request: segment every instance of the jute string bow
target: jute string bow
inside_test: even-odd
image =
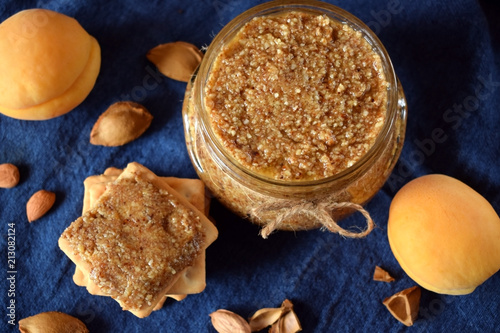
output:
[[[293,217],[297,218],[302,215],[311,217],[329,231],[334,232],[346,237],[355,238],[361,238],[366,236],[371,232],[375,225],[369,213],[361,205],[349,202],[334,202],[331,200],[328,199],[318,202],[303,200],[278,200],[267,203],[253,209],[252,215],[258,218],[263,214],[269,212],[277,212],[283,209],[287,209],[283,212],[278,214],[274,220],[263,227],[259,233],[265,240],[274,231],[278,229],[287,220]],[[332,215],[334,211],[343,208],[351,208],[361,213],[366,218],[367,228],[359,232],[352,232],[341,227],[337,224]]]

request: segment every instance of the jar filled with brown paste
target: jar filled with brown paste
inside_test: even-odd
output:
[[[347,236],[364,236],[372,229],[372,223],[360,232],[340,228],[335,222],[356,210],[368,215],[362,207],[384,184],[398,159],[403,144],[406,122],[406,101],[387,52],[373,32],[357,18],[338,7],[317,1],[273,1],[255,7],[238,16],[222,29],[211,43],[199,68],[188,85],[183,108],[183,117],[188,151],[198,174],[215,197],[233,212],[265,227],[263,237],[276,229],[297,230],[325,227]]]

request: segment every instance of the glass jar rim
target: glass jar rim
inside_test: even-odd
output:
[[[241,13],[224,26],[211,42],[195,75],[193,90],[194,106],[201,119],[200,125],[211,141],[215,153],[229,163],[232,170],[237,170],[247,176],[265,183],[278,186],[294,186],[301,187],[314,186],[342,180],[351,175],[362,173],[369,168],[371,162],[384,147],[391,133],[391,129],[396,125],[396,121],[398,105],[398,79],[387,51],[380,40],[370,28],[357,17],[341,8],[331,4],[315,0],[274,0],[253,7]],[[293,10],[304,11],[326,15],[330,18],[343,24],[347,24],[353,29],[360,32],[380,58],[388,85],[387,92],[387,104],[386,117],[384,124],[373,145],[362,157],[350,166],[331,176],[313,180],[297,181],[282,180],[266,177],[244,167],[231,156],[224,148],[215,135],[209,123],[208,114],[205,110],[204,98],[205,92],[203,88],[205,81],[208,77],[212,65],[219,52],[226,42],[230,41],[245,24],[255,17],[260,17]]]

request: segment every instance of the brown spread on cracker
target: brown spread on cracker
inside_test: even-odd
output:
[[[107,185],[106,191],[93,206],[67,228],[60,240],[61,247],[84,272],[88,272],[92,283],[99,287],[99,294],[110,296],[119,302],[123,308],[145,317],[161,299],[186,268],[193,266],[200,257],[204,257],[205,248],[216,238],[216,231],[207,229],[206,218],[179,198],[178,194],[146,168],[134,163],[131,170],[136,172],[125,171],[116,181]]]

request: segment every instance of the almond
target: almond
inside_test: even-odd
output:
[[[5,164],[0,164],[0,187],[3,188],[11,188],[17,185],[19,181],[20,177],[19,171],[17,167],[15,165],[8,163],[3,163]]]
[[[94,145],[111,146],[120,146],[130,142],[141,136],[147,129],[150,125],[153,117],[145,107],[138,103],[127,101],[123,101],[112,104],[97,120],[92,129],[90,136],[90,143]]]
[[[88,333],[89,331],[83,322],[76,318],[64,313],[53,311],[49,312],[45,312],[19,320],[19,326],[20,332],[25,333],[61,332],[84,333]]]
[[[28,201],[26,205],[26,209],[28,221],[31,222],[36,220],[40,218],[48,212],[55,202],[55,193],[48,191],[44,190],[40,190],[32,195]]]
[[[184,82],[188,82],[203,58],[203,54],[196,46],[186,42],[178,41],[179,42],[168,43],[159,45],[152,49],[147,53],[147,57],[158,69],[162,74],[172,79]]]
[[[251,329],[247,321],[237,314],[224,309],[220,309],[210,314],[211,320],[213,325],[217,332],[222,333],[250,333]]]

